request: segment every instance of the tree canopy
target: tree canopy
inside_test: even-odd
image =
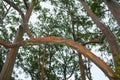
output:
[[[0,76],[0,80],[15,80],[19,76],[13,68],[21,68],[26,74],[30,76],[31,80],[68,80],[72,78],[76,80],[94,80],[92,76],[98,74],[92,74],[91,68],[93,67],[92,64],[93,63],[111,80],[120,80],[120,17],[120,0],[92,0],[94,1],[88,0],[4,0],[0,2],[0,41],[0,72],[1,70]],[[91,51],[94,50],[94,52]]]

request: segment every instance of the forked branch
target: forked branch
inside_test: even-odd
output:
[[[14,3],[9,0],[3,0],[16,10],[18,11],[21,16],[23,20],[23,24],[21,25],[30,38],[34,38],[33,37],[28,26],[28,22],[30,18],[33,8],[33,4],[31,2],[31,4],[25,15],[24,14],[20,8]]]

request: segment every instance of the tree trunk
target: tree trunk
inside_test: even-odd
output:
[[[15,48],[11,48],[10,52],[8,53],[6,61],[3,66],[0,76],[0,80],[9,80],[11,76],[13,69],[16,57],[16,56],[18,52],[19,47]],[[22,28],[20,26],[19,29],[15,39],[13,43],[14,43],[18,42],[22,40],[23,33],[24,33]]]
[[[120,66],[119,61],[120,59],[115,59],[119,54],[120,56],[120,49],[117,42],[116,41],[114,36],[111,32],[106,26],[105,24],[101,23],[101,22],[91,10],[90,8],[89,10],[89,8],[84,0],[80,0],[80,1],[86,10],[87,12],[96,24],[106,37],[110,46],[111,50],[112,50],[112,54],[114,59],[114,63],[116,68]]]
[[[82,80],[86,80],[85,74],[85,70],[84,63],[82,57],[82,55],[81,54],[77,54],[79,55],[79,63],[80,69]]]

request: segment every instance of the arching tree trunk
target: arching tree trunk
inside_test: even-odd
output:
[[[96,24],[106,37],[110,46],[111,50],[112,50],[112,54],[114,59],[114,62],[116,68],[119,67],[120,67],[120,62],[119,64],[120,59],[116,59],[115,58],[117,58],[118,55],[120,55],[120,48],[117,42],[118,41],[116,41],[114,36],[111,32],[107,27],[106,25],[101,22],[91,10],[90,8],[89,10],[89,8],[84,0],[80,0],[80,1],[84,7],[87,12]]]

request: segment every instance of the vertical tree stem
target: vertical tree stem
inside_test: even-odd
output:
[[[16,56],[18,52],[19,47],[15,48],[12,48],[8,54],[7,57],[6,61],[3,66],[0,76],[0,80],[10,80],[10,79],[13,69],[16,57]],[[19,29],[17,33],[16,37],[13,43],[14,43],[18,42],[22,40],[23,33],[24,33],[21,27],[19,27]]]

